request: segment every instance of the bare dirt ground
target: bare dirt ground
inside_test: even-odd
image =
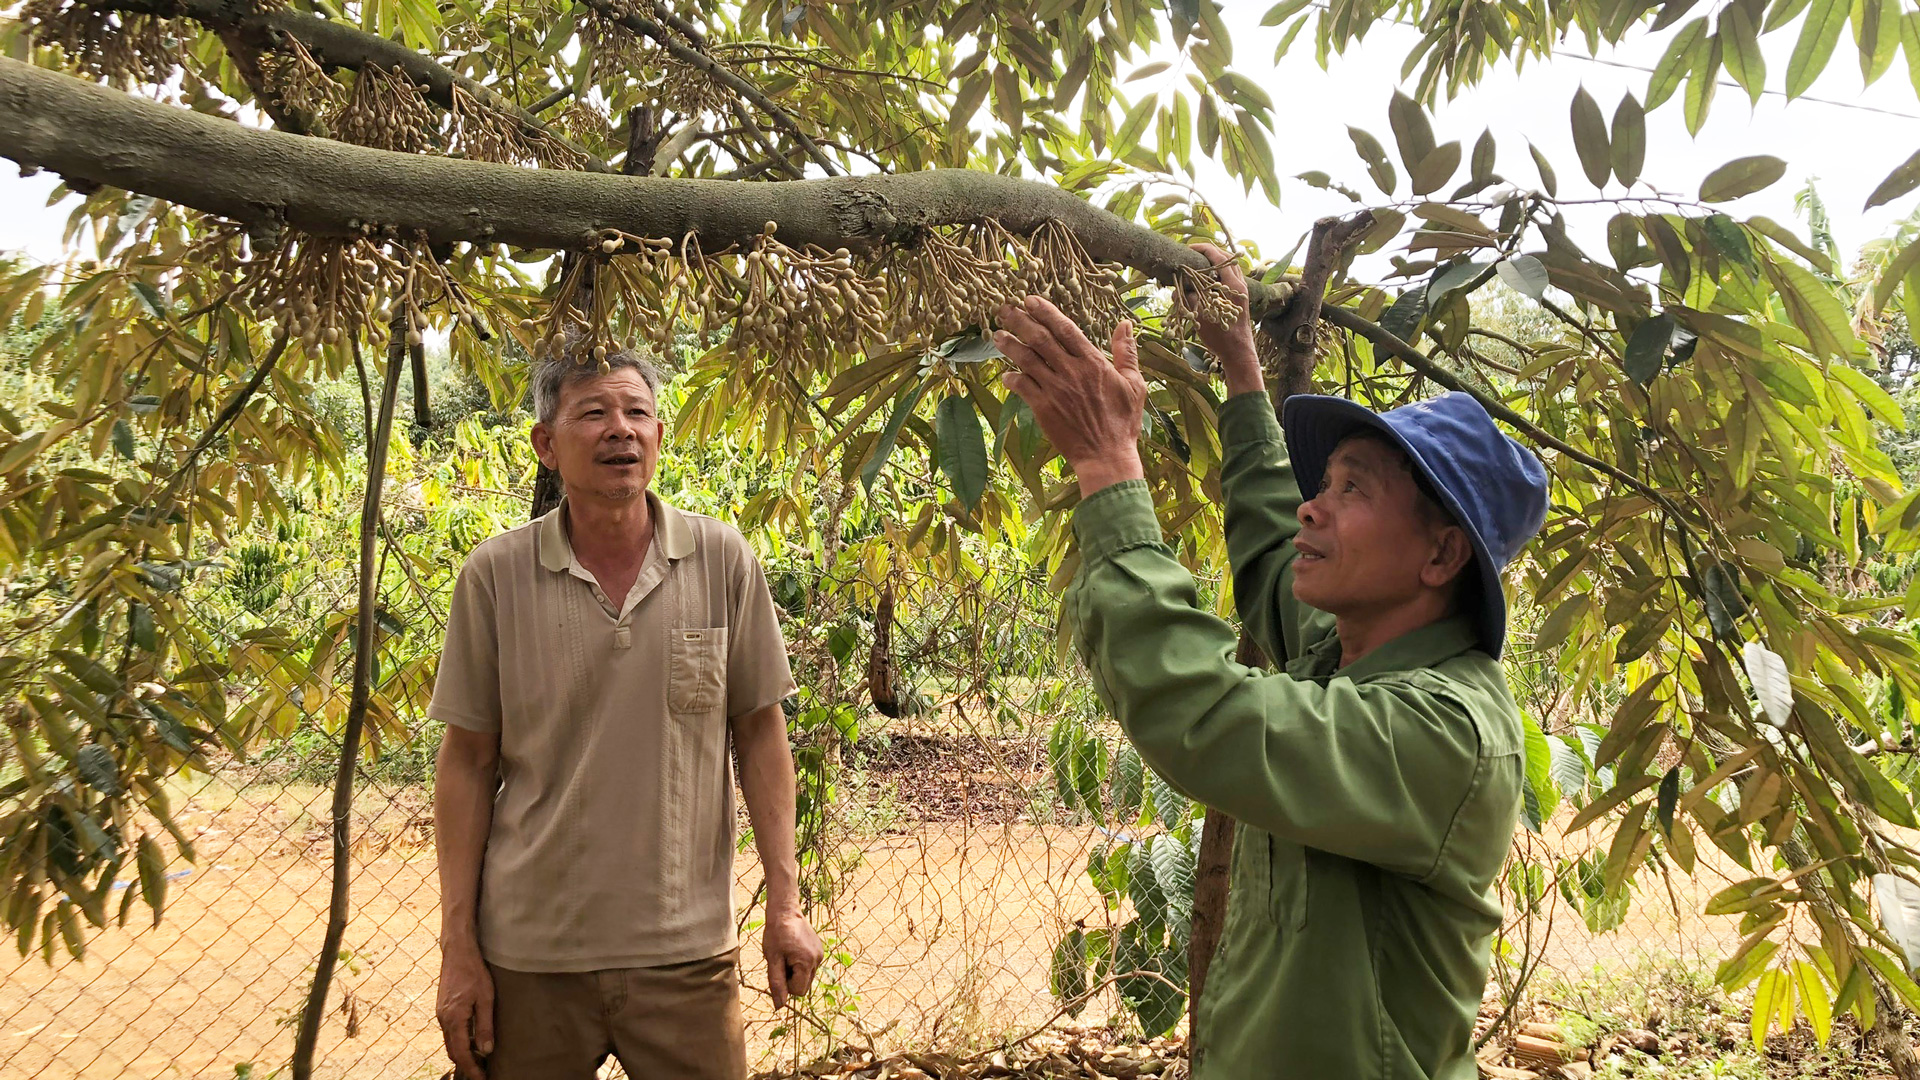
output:
[[[1055,1015],[1047,987],[1052,946],[1070,925],[1115,922],[1083,874],[1088,852],[1102,839],[1091,827],[1034,822],[1029,794],[1049,782],[1020,744],[991,748],[917,735],[874,748],[859,799],[887,804],[868,837],[848,842],[841,889],[815,923],[851,965],[830,964],[804,1018],[770,1016],[752,928],[743,940],[751,1054],[763,1068],[810,1059],[833,1045],[962,1048],[1027,1030]],[[215,778],[182,793],[184,828],[197,835],[197,861],[176,864],[163,925],[148,926],[137,903],[132,925],[95,934],[85,959],[0,956],[0,1077],[236,1077],[236,1066],[252,1062],[259,1077],[286,1061],[323,925],[330,872],[324,823],[328,792],[313,785],[234,787]],[[445,1068],[431,1010],[437,966],[437,893],[424,791],[367,791],[357,805],[354,908],[316,1072],[319,1077],[437,1078]],[[1734,929],[1697,914],[1706,897],[1746,873],[1704,868],[1697,878],[1643,882],[1641,901],[1621,931],[1596,939],[1561,905],[1545,947],[1550,968],[1571,972],[1648,952],[1719,949]],[[745,906],[759,875],[749,852],[740,859],[738,903]],[[1114,1007],[1098,1002],[1081,1019],[1098,1021]]]

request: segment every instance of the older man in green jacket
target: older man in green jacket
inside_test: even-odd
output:
[[[1454,394],[1378,415],[1336,398],[1299,395],[1286,402],[1284,437],[1266,392],[1247,320],[1202,334],[1222,365],[1230,396],[1219,414],[1226,532],[1236,605],[1247,631],[1282,670],[1268,674],[1235,662],[1236,632],[1198,605],[1193,581],[1163,540],[1136,448],[1145,391],[1129,326],[1116,330],[1108,358],[1044,298],[1003,309],[997,342],[1019,371],[1005,376],[1076,473],[1083,496],[1074,520],[1084,562],[1065,603],[1098,690],[1147,761],[1185,793],[1238,819],[1229,917],[1197,1016],[1205,1042],[1193,1050],[1195,1078],[1283,1077],[1466,1080],[1477,1075],[1470,1044],[1501,913],[1493,889],[1516,825],[1525,768],[1522,723],[1497,662],[1506,629],[1500,571],[1540,528],[1546,507],[1546,474],[1535,456],[1501,433],[1471,396]],[[1205,245],[1225,281],[1245,305],[1244,278]]]

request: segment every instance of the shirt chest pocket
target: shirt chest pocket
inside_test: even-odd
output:
[[[725,700],[728,630],[724,627],[674,629],[670,631],[668,704],[671,711],[686,713],[708,712],[721,707]]]

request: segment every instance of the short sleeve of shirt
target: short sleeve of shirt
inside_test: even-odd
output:
[[[489,566],[483,554],[477,551],[460,571],[452,598],[441,657],[428,717],[477,732],[499,732],[502,718],[496,607]]]
[[[781,701],[796,691],[786,647],[764,571],[742,538],[738,538],[730,572],[733,611],[730,618],[726,713],[731,719]]]

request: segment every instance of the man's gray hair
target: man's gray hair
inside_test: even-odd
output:
[[[564,385],[624,370],[635,370],[657,398],[665,380],[653,362],[626,348],[610,351],[605,356],[605,368],[593,359],[585,342],[579,345],[560,344],[547,356],[535,362],[531,389],[533,406],[538,422],[553,424]]]

